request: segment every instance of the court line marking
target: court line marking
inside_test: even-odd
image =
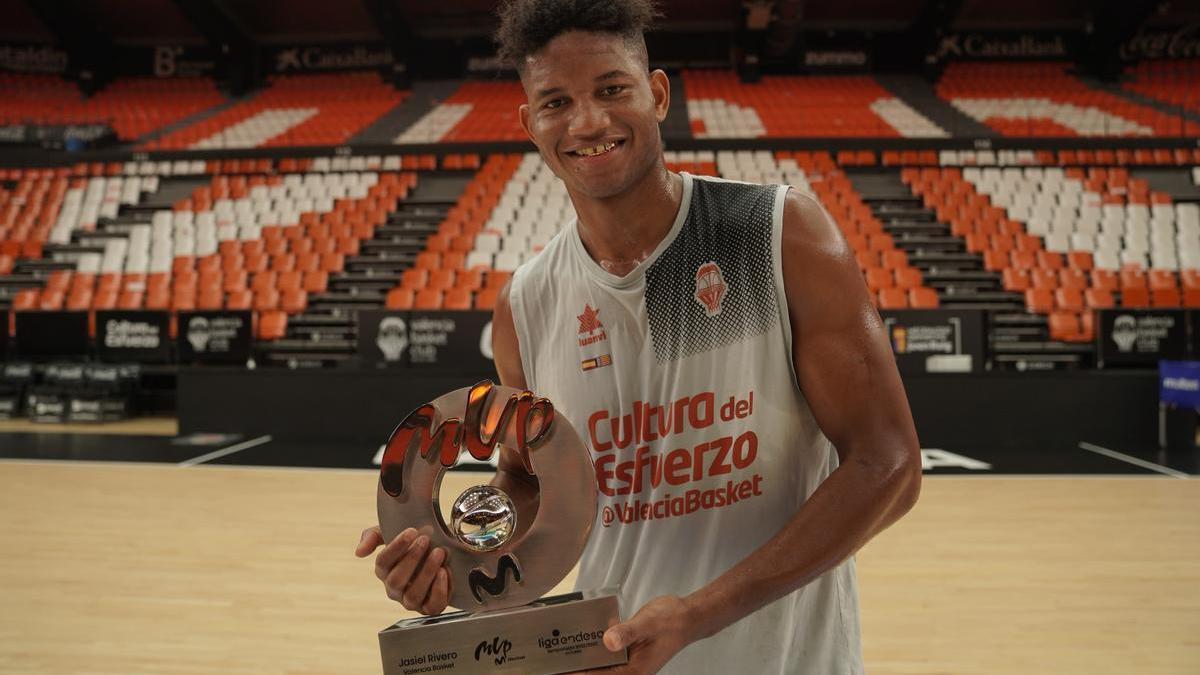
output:
[[[1140,467],[1180,479],[1191,479],[1190,475],[1180,471],[1151,462],[1100,446],[1086,442],[1079,442],[1078,447],[1085,450]]]
[[[182,467],[188,467],[200,464],[232,454],[247,449],[268,443],[273,439],[270,435],[263,435],[231,446],[180,462],[177,466]]]

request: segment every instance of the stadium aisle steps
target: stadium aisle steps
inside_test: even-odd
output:
[[[938,96],[932,85],[922,78],[910,75],[890,74],[879,74],[874,77],[879,84],[939,127],[948,131],[954,137],[990,138],[1000,136],[997,132],[960,111]]]
[[[893,236],[896,246],[907,253],[909,262],[922,271],[926,284],[938,291],[942,306],[950,308],[968,305],[974,308],[1003,309],[1020,306],[1020,300],[1014,295],[1001,292],[998,275],[984,270],[978,257],[966,252],[961,240],[951,235],[949,226],[938,222],[933,212],[923,206],[902,181],[897,170],[853,170],[846,173],[876,217],[883,223],[885,231]]]
[[[139,143],[149,143],[195,124],[203,122],[237,105],[246,102],[258,92],[252,92],[242,96],[230,98],[214,106],[199,111],[189,116],[146,134],[140,139]]]
[[[1187,109],[1179,106],[1173,105],[1132,89],[1128,83],[1124,86],[1118,83],[1105,82],[1085,77],[1079,77],[1089,86],[1096,89],[1102,90],[1140,105],[1155,109],[1166,114],[1178,116],[1194,122],[1200,122],[1200,111]]]
[[[660,126],[662,137],[668,142],[673,139],[692,139],[693,135],[686,104],[687,96],[684,78],[677,74],[673,74],[669,79],[671,90],[672,105],[669,107],[667,116]]]
[[[414,81],[411,91],[406,99],[386,113],[373,123],[351,138],[349,142],[353,144],[389,144],[434,108],[438,103],[452,95],[461,83],[456,80],[443,80],[441,81]]]
[[[437,232],[438,226],[469,181],[469,176],[423,174],[418,185],[388,218],[387,224],[376,228],[374,238],[362,241],[359,256],[347,256],[344,272],[330,276],[327,292],[311,296],[307,311],[289,319],[286,336],[263,346],[264,357],[268,362],[292,366],[337,363],[353,360],[357,353],[357,310],[383,308],[386,291],[397,285],[404,271],[412,267],[418,252],[422,251],[429,236]]]

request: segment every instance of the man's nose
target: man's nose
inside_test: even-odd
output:
[[[593,101],[589,101],[578,104],[574,108],[569,127],[570,135],[586,138],[600,135],[606,130],[609,124],[609,116],[604,107]]]

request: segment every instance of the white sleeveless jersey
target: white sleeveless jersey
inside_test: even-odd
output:
[[[688,595],[721,575],[778,533],[837,464],[837,454],[816,423],[793,375],[791,334],[780,260],[783,202],[788,187],[755,185],[683,175],[683,200],[672,229],[649,258],[625,278],[609,275],[586,253],[573,221],[513,276],[510,298],[527,386],[550,400],[582,435],[593,459],[600,495],[597,518],[580,563],[577,589],[619,588],[624,619],[657,595]],[[716,635],[686,647],[663,670],[668,673],[798,673],[825,675],[862,673],[856,579],[853,558],[805,586],[746,617]]]

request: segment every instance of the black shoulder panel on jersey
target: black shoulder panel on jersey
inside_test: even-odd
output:
[[[665,363],[762,334],[779,322],[772,259],[772,220],[777,187],[712,181],[694,179],[689,213],[676,239],[646,271],[645,298],[652,341],[657,362]]]

